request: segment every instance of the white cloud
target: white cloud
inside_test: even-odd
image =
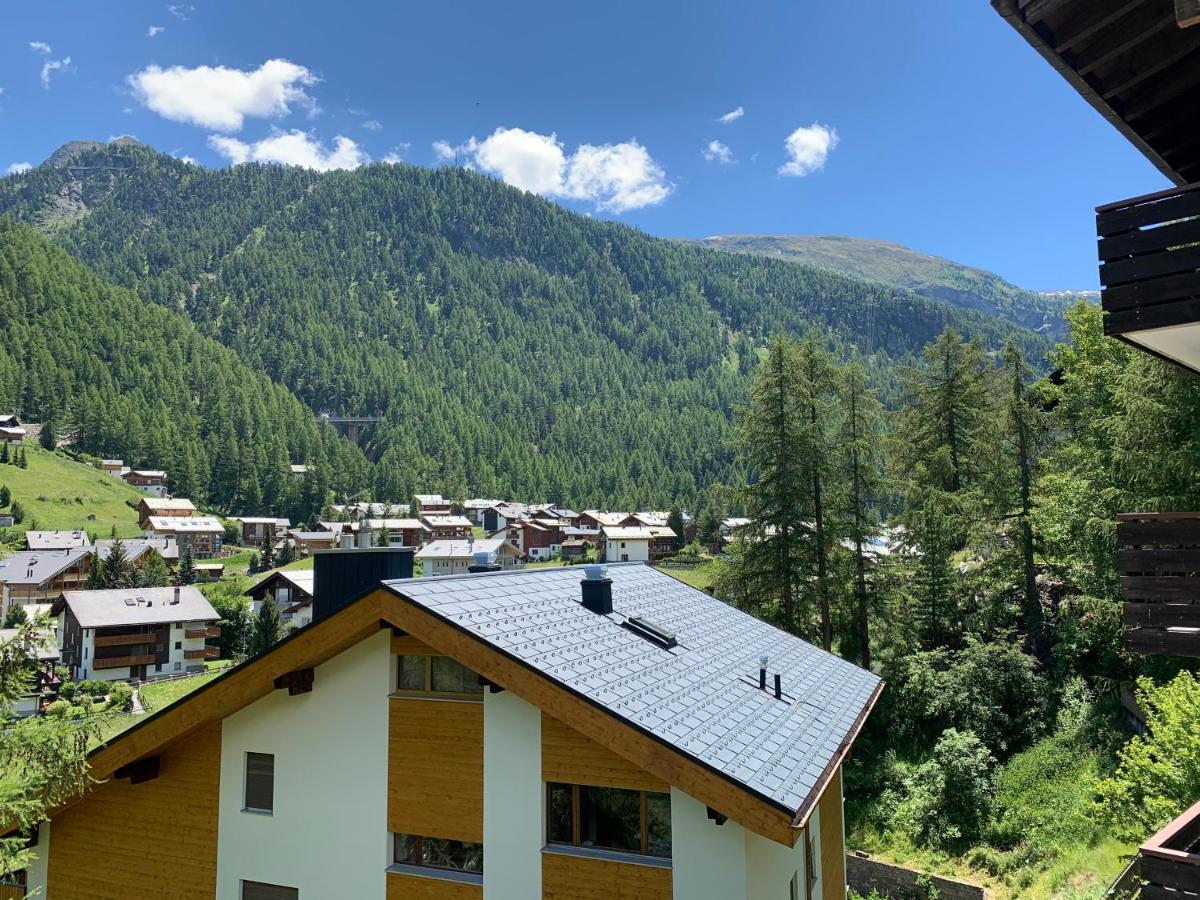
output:
[[[802,177],[820,171],[824,166],[830,153],[838,146],[839,138],[836,130],[816,122],[807,127],[799,127],[785,139],[785,148],[789,158],[778,170],[779,175]]]
[[[143,104],[165,118],[226,132],[236,132],[242,128],[246,117],[275,118],[287,115],[294,104],[307,107],[311,113],[316,111],[315,103],[303,88],[320,80],[305,67],[283,59],[270,59],[255,70],[241,70],[224,67],[199,66],[191,69],[180,66],[163,69],[154,64],[127,77],[127,81]]]
[[[190,4],[168,4],[166,8],[169,13],[180,21],[188,21],[191,13],[195,11],[195,6]]]
[[[165,26],[160,26],[152,25],[148,27],[147,33],[147,37],[153,38],[165,31]]]
[[[384,156],[381,161],[385,163],[394,164],[402,162],[405,156],[411,148],[411,142],[404,142],[393,147],[391,151]]]
[[[256,142],[249,143],[224,135],[211,135],[208,140],[209,146],[226,157],[235,165],[250,161],[276,163],[299,166],[320,171],[355,168],[370,161],[370,157],[351,139],[340,135],[335,138],[333,148],[329,149],[322,143],[299,129],[275,134]]]
[[[19,174],[28,171],[33,168],[32,164],[28,162],[15,162],[8,166],[4,174],[8,175]]]
[[[744,108],[739,105],[738,107],[718,117],[718,121],[724,124],[730,124],[741,118],[745,113]]]
[[[523,129],[501,127],[481,142],[473,138],[455,147],[444,141],[435,141],[433,148],[439,161],[447,162],[456,159],[496,175],[512,186],[551,197],[591,202],[599,209],[618,213],[661,203],[672,191],[664,170],[636,140],[597,146],[583,143],[569,156],[555,134],[545,135]]]
[[[43,64],[41,71],[40,78],[43,88],[48,90],[50,86],[50,82],[52,74],[57,71],[68,71],[71,64],[71,58],[68,56],[58,60],[46,60]]]
[[[50,45],[41,41],[30,41],[28,46],[32,50],[43,55],[49,55],[52,53],[52,49]]]
[[[370,119],[362,123],[362,127],[367,130],[376,131],[381,129],[382,125],[378,120]]]
[[[177,157],[180,161],[190,165],[198,165],[197,161],[192,157],[188,155],[183,155]]]
[[[718,140],[713,140],[708,143],[703,152],[705,160],[722,164],[728,164],[733,162],[733,157],[732,152],[729,147]]]

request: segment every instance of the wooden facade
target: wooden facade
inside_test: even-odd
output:
[[[651,866],[549,853],[542,853],[542,900],[672,900],[672,871],[669,867]]]
[[[188,900],[210,900],[215,895],[221,724],[212,722],[160,751],[158,776],[138,784],[114,778],[98,786],[92,793],[52,817],[47,895],[58,900],[118,900],[162,896]],[[152,842],[154,852],[149,852],[145,842]]]
[[[575,731],[557,719],[542,713],[542,765],[543,781],[661,792],[669,792],[669,785],[603,746]]]
[[[1200,657],[1200,513],[1130,513],[1120,515],[1117,527],[1118,560],[1124,604],[1125,646],[1133,652]]]
[[[482,885],[449,881],[390,871],[387,875],[387,900],[482,900],[483,895]]]
[[[1143,881],[1140,894],[1141,900],[1183,900],[1200,894],[1200,802],[1156,834],[1140,848],[1140,875]]]

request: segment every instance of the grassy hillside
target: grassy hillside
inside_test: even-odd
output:
[[[27,440],[26,447],[28,469],[12,465],[0,465],[0,485],[8,486],[13,500],[23,506],[25,518],[14,530],[21,533],[32,528],[43,530],[84,530],[106,539],[115,525],[120,536],[129,537],[140,535],[136,512],[125,501],[138,502],[144,495],[119,479],[90,466],[76,462],[59,453],[51,453]]]
[[[1065,332],[1063,312],[1079,298],[1068,292],[1046,295],[1022,289],[991,272],[913,250],[891,242],[841,236],[782,235],[739,235],[711,236],[694,242],[709,248],[765,256],[813,265],[908,290],[933,301],[1002,317],[1018,325],[1059,339]]]

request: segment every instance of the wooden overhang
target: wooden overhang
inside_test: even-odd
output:
[[[1096,109],[1178,187],[1200,180],[1200,30],[1193,12],[1194,0],[992,0],[993,7]]]
[[[1127,513],[1119,515],[1117,524],[1118,564],[1124,601],[1124,647],[1133,652],[1200,658],[1200,513],[1180,513]]]
[[[1141,846],[1139,854],[1140,874],[1143,881],[1140,896],[1143,900],[1185,900],[1200,893],[1200,803],[1197,803],[1162,829]]]
[[[207,724],[222,720],[287,683],[290,673],[319,666],[382,628],[398,629],[475,670],[489,685],[506,689],[641,768],[737,821],[748,830],[791,848],[801,836],[822,794],[834,779],[884,686],[880,683],[803,805],[794,810],[758,793],[635,726],[556,681],[403,596],[399,590],[382,585],[321,620],[297,630],[264,653],[242,663],[124,731],[89,753],[90,775],[100,782]]]

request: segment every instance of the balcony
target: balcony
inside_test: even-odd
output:
[[[97,670],[155,664],[155,654],[99,658],[93,659],[92,668]]]
[[[1119,546],[1118,559],[1122,593],[1124,597],[1125,647],[1132,652],[1179,656],[1200,657],[1200,513],[1129,513],[1118,516],[1117,537]]]
[[[1096,212],[1105,332],[1175,364],[1200,373],[1200,182],[1102,206]]]
[[[155,634],[147,632],[138,632],[125,634],[98,636],[94,637],[93,642],[95,647],[117,646],[143,644],[153,644],[155,640]]]
[[[211,639],[215,639],[221,637],[221,630],[220,626],[210,626],[205,631],[205,636]]]
[[[184,630],[184,637],[188,639],[200,639],[208,637],[208,630],[205,628],[190,628]]]
[[[216,659],[220,657],[220,648],[216,646],[206,646],[204,649],[205,659]]]
[[[208,647],[203,648],[183,650],[184,659],[191,660],[208,658]]]
[[[1200,894],[1200,804],[1196,804],[1148,840],[1140,849],[1140,875],[1143,882],[1140,894],[1141,900],[1187,900]]]

